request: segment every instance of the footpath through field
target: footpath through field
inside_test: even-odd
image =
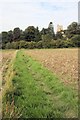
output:
[[[14,66],[13,73],[14,71],[14,76],[12,80],[13,90],[9,91],[6,93],[8,105],[8,115],[7,114],[4,114],[4,117],[6,117],[6,115],[9,117],[13,117],[28,118],[52,118],[50,117],[57,118],[77,117],[76,118],[78,117],[78,110],[77,97],[77,93],[67,86],[63,85],[60,81],[55,75],[45,68],[39,63],[36,61],[35,61],[30,57],[25,54],[24,50],[20,51],[17,52],[17,54]],[[11,104],[14,103],[14,108],[10,108],[9,105],[9,101]],[[11,114],[9,114],[10,113],[11,111]]]

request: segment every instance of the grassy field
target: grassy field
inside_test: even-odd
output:
[[[73,117],[77,118],[78,116],[78,91],[67,85],[62,82],[61,77],[60,79],[59,74],[54,74],[51,70],[44,67],[44,64],[37,62],[39,61],[33,60],[35,59],[35,55],[34,55],[31,57],[30,58],[31,54],[29,53],[35,54],[35,52],[34,50],[30,51],[23,50],[19,50],[19,51],[14,52],[13,57],[14,55],[12,62],[11,60],[8,66],[13,66],[8,68],[8,71],[12,71],[12,75],[10,74],[9,73],[8,80],[9,78],[8,82],[5,82],[5,84],[3,88],[3,110],[2,108],[3,114],[3,118],[73,118]],[[40,50],[39,49],[39,53],[42,51],[42,54],[39,54],[40,56],[42,55],[43,57],[43,52],[47,50]],[[5,91],[6,87],[6,83],[8,86],[6,92]],[[45,61],[46,59],[48,57],[45,57]],[[56,66],[56,64],[52,63]],[[6,75],[7,76],[8,72]]]

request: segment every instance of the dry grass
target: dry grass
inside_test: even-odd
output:
[[[1,50],[0,53],[0,118],[2,114],[2,95],[3,91],[2,93],[3,89],[3,86],[1,85],[4,85],[6,81],[7,72],[9,67],[9,65],[11,61],[13,58],[15,52],[12,50],[13,51],[7,50]],[[5,89],[5,91],[6,91],[6,90]]]
[[[6,62],[10,62],[11,58],[12,59],[15,52],[14,50],[5,50],[3,51],[2,52],[2,65],[1,63],[2,67],[6,64]]]
[[[13,50],[9,51],[11,50],[2,50],[4,51],[0,51],[0,70],[2,73],[3,75],[5,73],[8,68],[8,66],[10,62],[13,58],[15,53],[15,51]]]
[[[76,90],[78,87],[78,49],[48,49],[44,50],[40,49],[42,50],[27,50],[26,53],[27,54],[32,57],[36,60],[40,61],[41,63],[54,73],[61,78],[62,82],[63,82],[67,85],[71,85],[70,86],[72,85]]]
[[[13,69],[14,61],[16,56],[17,50],[5,50],[3,51],[2,52],[2,62],[1,60],[2,64],[2,65],[0,69],[2,74],[2,84],[0,93],[0,95],[2,91],[2,102],[3,100],[2,109],[3,107],[2,112],[2,117],[4,115],[7,117],[5,118],[10,117],[12,118],[14,114],[15,117],[17,115],[14,110],[14,99],[11,104],[6,100],[5,101],[5,97],[8,91],[10,90],[11,92],[12,88],[12,82],[11,82],[13,75]]]
[[[2,50],[2,51],[0,51],[0,92],[2,90],[2,85],[4,85],[7,80],[9,76],[9,72],[11,73],[11,71],[9,70],[11,68],[11,62],[12,62],[16,54],[16,51],[15,50]],[[8,71],[9,71],[9,72]]]

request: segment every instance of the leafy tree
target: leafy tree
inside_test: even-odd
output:
[[[67,28],[67,29],[66,33],[65,33],[68,38],[70,38],[77,34],[80,34],[80,28],[77,22],[72,22]]]
[[[40,31],[41,35],[43,35],[48,34],[48,27],[47,29],[43,28],[42,27],[41,33]]]
[[[78,25],[76,33],[80,35],[80,24],[78,22]]]
[[[34,26],[30,26],[26,29],[25,30],[25,37],[26,41],[30,41],[28,42],[34,41],[35,37],[35,27]]]
[[[41,35],[39,31],[38,26],[35,30],[35,37],[34,41],[37,42],[41,40]]]
[[[3,33],[2,31],[2,43],[7,43],[8,41],[8,34],[5,30]]]
[[[77,22],[74,22],[70,24],[67,28],[67,29],[70,33],[75,34],[77,30],[78,24]]]
[[[71,41],[75,47],[80,47],[80,35],[76,35],[72,37],[71,40]]]
[[[11,42],[13,41],[13,33],[11,29],[8,33],[8,41]]]
[[[17,27],[16,29],[15,27],[13,31],[14,41],[19,40],[20,36],[20,31],[21,33],[20,28]]]
[[[25,32],[21,30],[20,31],[20,40],[25,40]]]
[[[56,33],[56,39],[63,39],[63,31],[60,31]]]

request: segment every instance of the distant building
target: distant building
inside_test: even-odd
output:
[[[57,32],[59,32],[63,30],[63,26],[61,25],[57,25]]]
[[[52,22],[50,22],[48,28],[50,31],[51,32],[53,33],[54,31],[54,27]]]
[[[53,23],[51,21],[48,26],[48,33],[53,37],[51,38],[55,37],[54,28]]]
[[[54,23],[50,22],[48,28],[53,28],[53,24]]]

